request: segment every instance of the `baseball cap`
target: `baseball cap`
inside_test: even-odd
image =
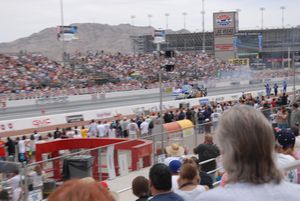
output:
[[[182,163],[180,160],[173,160],[169,163],[169,167],[172,173],[178,173],[181,167]]]
[[[277,137],[278,144],[279,143],[282,147],[283,149],[293,147],[295,143],[295,137],[294,133],[290,130],[282,130],[278,132],[276,137]]]

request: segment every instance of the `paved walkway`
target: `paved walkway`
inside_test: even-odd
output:
[[[111,190],[116,192],[123,191],[119,193],[120,201],[133,201],[137,199],[137,197],[133,195],[131,188],[131,184],[133,179],[138,176],[145,176],[147,179],[149,173],[150,167],[146,167],[148,168],[144,168],[138,171],[131,172],[127,175],[125,176],[117,177],[116,179],[108,181],[107,182]]]

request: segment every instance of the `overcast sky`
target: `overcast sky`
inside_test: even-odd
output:
[[[139,26],[149,26],[149,21],[148,14],[152,14],[151,25],[157,28],[166,28],[166,20],[165,13],[169,13],[169,28],[176,30],[183,28],[183,12],[187,12],[186,21],[186,28],[191,31],[197,31],[202,30],[201,20],[202,0],[63,0],[64,8],[64,24],[67,25],[73,23],[91,22],[115,25],[127,23],[132,23],[130,16],[135,15],[134,25]],[[54,27],[60,24],[61,20],[60,9],[60,0],[0,0],[0,42],[7,42],[30,35],[43,29],[49,27]],[[299,20],[300,16],[300,0],[205,0],[205,30],[212,30],[212,13],[220,11],[232,11],[237,9],[241,10],[239,15],[240,29],[253,28],[258,28],[261,24],[261,13],[258,8],[265,7],[264,16],[264,26],[269,28],[273,27],[281,27],[281,6],[285,6],[285,26],[295,26],[300,24]]]

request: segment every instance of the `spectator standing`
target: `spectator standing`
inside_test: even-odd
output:
[[[127,128],[129,123],[127,119],[127,117],[124,117],[122,121],[121,122],[121,126],[124,139],[125,138],[129,137],[128,136],[128,129]]]
[[[295,124],[300,123],[300,111],[298,103],[293,103],[292,108],[292,110],[290,118],[290,127],[294,129],[298,129],[298,126]]]
[[[275,96],[277,96],[278,92],[278,86],[276,82],[273,87]]]
[[[144,118],[143,121],[140,126],[141,133],[141,137],[147,136],[149,133],[149,124]]]
[[[244,199],[257,201],[274,200],[284,200],[295,201],[299,200],[300,185],[289,183],[282,180],[283,176],[281,172],[277,167],[274,158],[273,159],[275,142],[273,132],[271,125],[261,112],[254,109],[248,106],[234,106],[223,114],[220,120],[216,133],[217,143],[222,151],[222,158],[223,166],[228,175],[227,183],[225,188],[218,188],[214,189],[195,197],[194,201],[205,201],[209,200],[220,201],[239,201]]]
[[[88,128],[87,128],[84,126],[82,126],[80,131],[82,138],[88,138]]]
[[[15,157],[15,153],[16,149],[15,151],[16,147],[15,148],[16,143],[9,137],[8,136],[7,141],[5,145],[7,147],[8,155],[10,161],[14,161]]]
[[[61,130],[60,132],[59,128],[56,128],[55,132],[54,130],[54,139],[60,138],[61,136]]]
[[[96,120],[92,120],[89,125],[88,128],[88,136],[91,137],[96,137],[97,135],[97,130],[98,132],[97,127],[97,125],[95,121]]]
[[[100,121],[98,121],[98,123],[97,128],[99,137],[105,137],[106,135],[106,128],[105,124]]]
[[[41,135],[37,132],[39,131],[35,130],[33,135],[35,140],[36,142]]]
[[[287,83],[285,79],[283,82],[283,93],[286,93],[287,89]]]
[[[19,162],[25,162],[27,161],[26,150],[26,136],[24,136],[26,135],[22,136],[22,139],[18,141],[18,146],[19,158]]]
[[[198,158],[199,162],[201,162],[214,158],[218,157],[220,154],[220,152],[218,148],[213,142],[213,138],[211,134],[206,134],[203,143],[194,148],[194,154],[198,154]],[[208,172],[213,170],[216,169],[217,165],[215,160],[212,161],[201,165],[201,170],[205,172]],[[209,174],[212,180],[215,181],[216,174],[214,173],[210,173],[212,174]]]
[[[6,154],[5,143],[0,137],[0,160],[5,161],[6,159]]]
[[[138,136],[139,129],[137,123],[134,123],[136,122],[132,119],[131,119],[129,124],[127,125],[127,129],[129,134],[129,138],[134,139],[136,139]]]
[[[164,164],[160,163],[153,165],[150,169],[149,175],[150,189],[153,196],[151,200],[152,201],[184,201],[182,197],[171,191],[172,185],[172,176],[169,167]]]
[[[281,106],[280,110],[277,113],[276,117],[276,121],[278,125],[279,128],[282,129],[286,129],[288,126],[288,113],[285,106]]]

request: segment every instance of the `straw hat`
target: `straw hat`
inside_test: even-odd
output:
[[[183,155],[184,155],[184,148],[178,144],[176,143],[172,143],[171,145],[166,147],[166,152],[168,156],[179,157]]]

